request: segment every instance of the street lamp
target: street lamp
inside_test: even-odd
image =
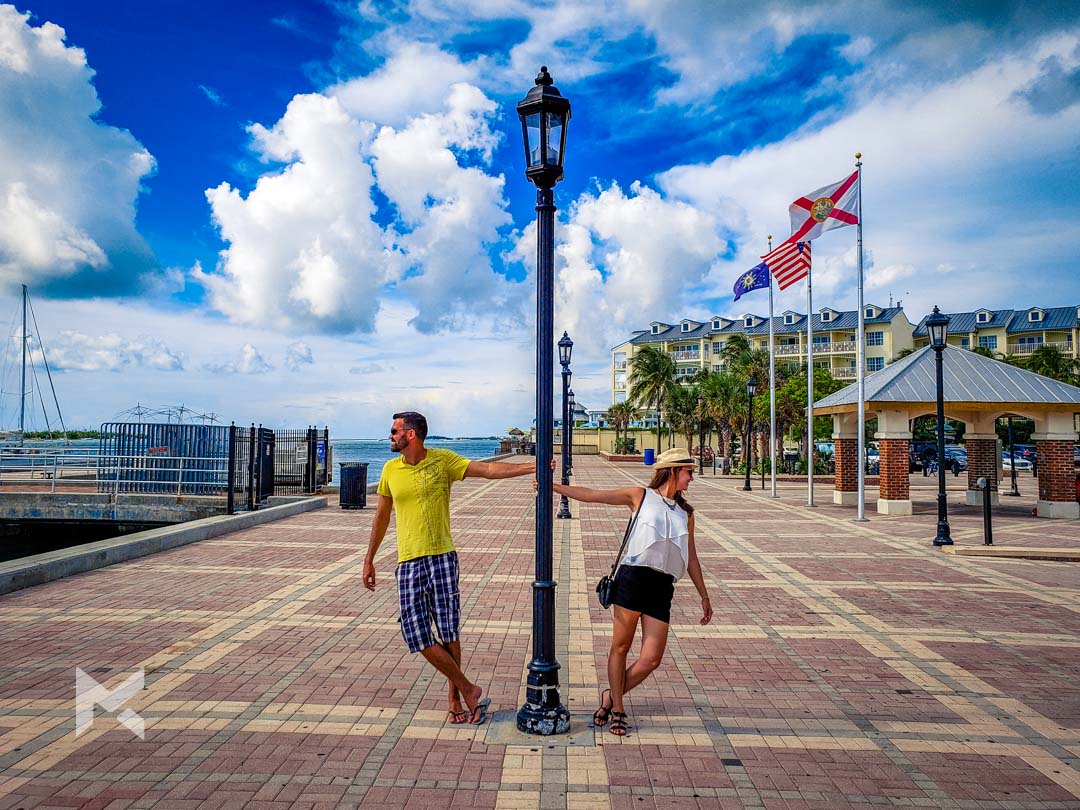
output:
[[[751,457],[750,446],[752,422],[752,418],[753,398],[756,392],[757,380],[751,376],[746,383],[746,389],[748,400],[748,416],[746,425],[745,458],[746,470],[743,490],[748,492],[752,490],[750,478],[750,467]]]
[[[569,384],[572,373],[569,367],[572,354],[573,344],[566,331],[558,342],[559,360],[562,370],[562,472],[561,481],[563,485],[569,485],[570,454],[571,450],[569,424],[572,419],[573,410],[568,408],[568,396]],[[572,517],[567,496],[563,494],[560,498],[560,506],[556,518],[561,519],[568,519]]]
[[[568,485],[569,478],[572,474],[573,460],[573,442],[574,416],[576,409],[576,398],[572,387],[568,392],[567,400],[568,404],[569,418],[567,429],[568,443],[569,451],[566,456],[567,462],[565,470]]]
[[[1021,496],[1017,484],[1017,477],[1015,459],[1014,442],[1012,416],[1007,416],[1008,432],[1008,437],[1010,460],[1011,491],[1005,494],[1011,496]]]
[[[699,441],[699,477],[703,474],[704,456],[704,440],[705,435],[704,418],[704,400],[700,393],[697,400],[699,427],[698,435]]]
[[[943,352],[946,347],[949,319],[935,306],[931,315],[925,323],[930,336],[930,344],[935,353],[937,421],[938,497],[938,518],[937,533],[932,544],[938,546],[953,545],[947,515],[946,483],[945,472],[945,434],[943,364]],[[988,493],[984,493],[984,497],[989,497]]]
[[[555,583],[553,576],[552,511],[553,406],[552,385],[553,381],[554,211],[553,187],[563,176],[563,162],[567,125],[571,115],[570,102],[560,94],[545,66],[541,68],[533,86],[516,107],[522,129],[527,179],[537,186],[537,232],[536,471],[535,578],[533,584],[533,648],[528,670],[525,704],[517,712],[517,729],[544,736],[569,732],[569,712],[561,702],[559,683],[559,667],[554,651]]]

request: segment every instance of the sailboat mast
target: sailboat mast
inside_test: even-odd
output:
[[[21,366],[20,407],[20,417],[19,424],[20,434],[24,433],[25,425],[26,376],[27,334],[27,287],[24,283],[22,286],[22,343]]]

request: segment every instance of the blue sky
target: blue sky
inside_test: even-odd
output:
[[[573,105],[565,180],[558,187],[556,326],[576,338],[575,390],[590,408],[609,405],[608,349],[651,321],[765,310],[764,295],[731,303],[731,283],[764,249],[765,235],[787,236],[789,201],[851,172],[854,151],[863,151],[867,298],[877,304],[900,297],[913,323],[935,303],[947,310],[1080,303],[1075,267],[1080,83],[1080,29],[1077,12],[1060,3],[953,3],[944,8],[885,2],[735,4],[689,0],[364,2],[156,3],[45,1],[0,7],[0,319],[7,324],[20,282],[30,285],[68,422],[92,426],[135,404],[187,404],[241,421],[330,423],[338,435],[380,435],[390,412],[412,406],[429,412],[440,433],[483,434],[532,421],[534,192],[524,179],[514,106],[544,63]],[[826,233],[815,246],[815,308],[853,306],[854,228]],[[778,308],[804,309],[801,285],[778,297]],[[10,424],[10,381],[5,379],[0,418]]]

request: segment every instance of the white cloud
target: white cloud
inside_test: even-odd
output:
[[[203,84],[199,84],[198,88],[211,103],[215,106],[224,106],[225,104],[224,100],[220,93],[213,88]]]
[[[92,289],[96,295],[133,290],[138,275],[154,269],[154,258],[134,227],[135,205],[143,181],[154,169],[154,158],[129,132],[109,126],[97,119],[100,106],[83,50],[64,44],[65,30],[49,22],[34,28],[12,5],[0,5],[0,156],[0,284],[29,283],[40,289],[50,283],[53,290],[73,294]]]
[[[119,371],[134,367],[164,371],[184,371],[183,355],[172,350],[160,340],[146,335],[133,339],[127,339],[114,332],[93,337],[78,331],[64,330],[46,343],[45,353],[51,367],[59,371],[83,371],[88,372]]]
[[[314,362],[312,349],[310,345],[302,341],[297,341],[289,344],[286,348],[285,361],[285,366],[291,370],[296,370],[306,365],[312,365]]]
[[[203,367],[206,371],[216,374],[242,374],[255,375],[266,374],[274,370],[254,345],[246,342],[242,347],[238,359],[221,362],[213,362],[205,363]]]
[[[376,121],[389,126],[404,126],[420,110],[432,110],[440,107],[445,98],[447,87],[455,83],[473,80],[477,69],[465,65],[457,58],[429,42],[407,41],[397,42],[390,46],[390,56],[380,67],[365,76],[351,79],[328,89],[325,94],[335,98],[350,115],[362,120]]]
[[[215,220],[228,247],[224,250],[216,273],[195,272],[192,276],[210,290],[212,304],[235,322],[334,332],[370,329],[380,300],[378,294],[392,263],[391,250],[378,226],[372,220],[372,172],[363,155],[374,127],[351,119],[336,100],[315,94],[295,96],[282,119],[269,130],[255,123],[251,128],[255,149],[263,159],[289,162],[286,169],[262,176],[246,198],[226,182],[206,192]]]

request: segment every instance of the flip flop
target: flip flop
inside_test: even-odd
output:
[[[490,698],[485,697],[480,700],[477,705],[470,714],[469,724],[476,725],[480,725],[484,723],[488,716],[488,710],[490,706]]]
[[[453,711],[455,710],[448,710],[447,720],[452,724],[464,724],[468,721],[470,714],[467,710]]]

